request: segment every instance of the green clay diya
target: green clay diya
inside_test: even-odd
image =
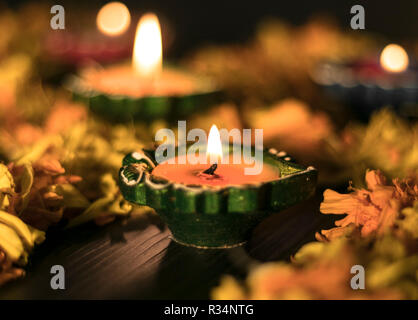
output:
[[[164,68],[163,79],[158,81],[160,88],[141,90],[141,81],[136,81],[134,77],[130,76],[129,68],[124,66],[115,66],[115,67],[102,70],[91,69],[85,70],[78,76],[74,76],[68,79],[66,86],[73,95],[73,99],[87,105],[93,113],[108,120],[116,122],[124,122],[133,120],[150,121],[159,119],[170,120],[184,119],[195,112],[219,103],[222,99],[222,92],[212,83],[206,79],[198,78],[186,75],[186,73]],[[90,84],[95,81],[100,84],[109,80],[109,84],[95,86]],[[175,85],[170,90],[170,84]],[[136,90],[134,84],[138,84]]]
[[[158,119],[173,120],[183,119],[196,111],[200,111],[204,108],[220,102],[222,98],[222,94],[218,87],[211,80],[193,75],[182,70],[162,66],[162,48],[160,27],[157,17],[153,14],[146,14],[139,21],[136,34],[132,60],[132,64],[124,65],[117,65],[100,68],[94,67],[85,68],[76,76],[71,77],[67,80],[66,87],[73,95],[74,100],[84,102],[93,113],[115,122],[123,122],[135,120],[150,121]]]
[[[154,208],[169,228],[175,241],[182,244],[200,248],[228,248],[241,245],[249,239],[253,230],[265,217],[303,201],[314,195],[317,179],[317,170],[312,167],[306,168],[293,162],[285,152],[271,149],[263,151],[263,170],[258,176],[244,175],[240,165],[213,165],[202,171],[207,165],[201,165],[157,163],[155,150],[141,150],[126,155],[119,173],[119,187],[125,199],[137,205],[144,205]],[[177,147],[175,160],[181,159],[182,155]],[[229,147],[230,155],[233,147]],[[254,152],[254,147],[240,147],[251,148]]]

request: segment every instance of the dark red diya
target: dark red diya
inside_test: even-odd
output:
[[[93,30],[78,33],[64,30],[65,31],[51,32],[47,35],[44,44],[44,50],[49,57],[61,63],[79,66],[83,66],[94,61],[103,64],[116,62],[129,57],[132,51],[132,40],[133,36],[131,32],[125,35],[116,37],[110,37]]]
[[[64,29],[50,30],[47,35],[44,42],[44,50],[49,57],[63,63],[76,66],[84,65],[93,61],[103,64],[108,63],[115,62],[128,57],[132,50],[132,40],[134,35],[134,31],[131,27],[131,14],[126,6],[120,2],[114,1],[106,4],[97,11],[87,8],[74,10],[68,10],[68,18],[66,15],[66,24]]]
[[[313,73],[313,80],[327,91],[331,95],[342,101],[355,111],[360,117],[366,119],[370,116],[372,112],[386,106],[390,106],[399,114],[409,118],[418,118],[417,106],[418,102],[418,68],[414,61],[410,61],[407,54],[400,46],[394,45],[388,45],[381,53],[381,54],[371,58],[370,57],[344,63],[330,62],[322,62]]]

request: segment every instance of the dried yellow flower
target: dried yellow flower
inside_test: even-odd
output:
[[[411,206],[414,201],[418,200],[418,174],[405,179],[394,179],[391,183],[387,183],[386,179],[381,171],[367,171],[365,179],[368,189],[357,189],[350,186],[351,193],[347,194],[341,194],[329,189],[324,192],[324,200],[321,204],[320,211],[325,214],[348,214],[344,218],[335,222],[336,228],[329,230],[322,230],[321,234],[317,234],[317,239],[322,240],[331,240],[349,234],[353,231],[353,227],[360,229],[362,236],[367,236],[372,233],[383,234],[389,229],[395,227],[395,221],[401,217],[401,210],[406,207]]]

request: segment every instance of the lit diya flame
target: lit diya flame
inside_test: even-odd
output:
[[[406,70],[409,64],[409,59],[407,54],[405,50],[401,46],[394,44],[388,44],[384,49],[381,54],[380,58],[380,62],[383,68],[387,71],[397,73],[402,72]]]
[[[156,15],[151,13],[148,13],[141,17],[137,27],[134,45],[132,64],[135,74],[145,78],[156,78],[162,72],[162,48],[161,31],[159,21]]]
[[[206,155],[210,162],[210,164],[212,164],[210,168],[204,171],[203,173],[213,175],[217,167],[218,162],[222,161],[222,146],[220,134],[218,129],[216,125],[212,125],[212,126],[209,133],[208,142],[206,153]]]
[[[110,2],[101,8],[97,15],[96,22],[98,29],[103,33],[110,36],[116,36],[121,34],[125,32],[128,28],[130,24],[131,20],[130,13],[128,9],[123,3],[119,2]]]

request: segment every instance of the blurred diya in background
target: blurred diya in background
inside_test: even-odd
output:
[[[407,117],[416,118],[418,117],[417,105],[418,101],[418,69],[415,61],[411,61],[406,51],[400,46],[396,44],[389,44],[382,51],[379,57],[373,58],[367,58],[346,63],[341,63],[325,62],[319,65],[317,69],[313,71],[313,78],[316,83],[327,89],[329,93],[342,100],[355,109],[358,114],[366,118],[375,110],[385,106],[391,106],[396,109],[399,114]]]
[[[162,60],[162,45],[160,25],[156,15],[149,13],[141,17],[137,27],[131,64],[115,65],[103,68],[86,68],[80,71],[79,76],[70,79],[66,86],[74,93],[74,98],[85,102],[94,113],[114,121],[145,120],[161,119],[174,120],[181,119],[202,108],[219,102],[220,92],[215,84],[208,79],[195,76],[179,69],[163,67]]]
[[[77,23],[72,23],[70,28],[63,30],[51,30],[47,35],[44,44],[44,49],[48,57],[53,59],[61,63],[76,66],[82,66],[90,63],[93,61],[100,63],[109,63],[116,62],[129,57],[132,50],[132,44],[133,32],[128,32],[131,22],[131,16],[129,10],[123,3],[117,2],[110,2],[102,7],[97,14],[95,27],[91,22],[91,15],[87,14],[72,18],[77,19]]]
[[[223,144],[216,126],[212,126],[205,151],[206,157],[212,159],[207,163],[193,163],[185,156],[188,152],[185,146],[176,147],[174,156],[161,163],[157,163],[156,151],[139,150],[125,156],[119,174],[119,187],[125,199],[135,204],[149,206],[155,209],[171,231],[174,240],[181,244],[201,248],[228,248],[241,245],[248,240],[254,228],[267,216],[305,200],[314,194],[317,178],[317,170],[312,167],[304,167],[293,162],[284,151],[280,152],[274,149],[261,150],[249,145],[236,145]],[[261,171],[254,175],[248,175],[245,169],[253,167],[243,160],[247,151],[253,154],[259,152],[263,155]],[[231,161],[236,158],[242,161]]]

